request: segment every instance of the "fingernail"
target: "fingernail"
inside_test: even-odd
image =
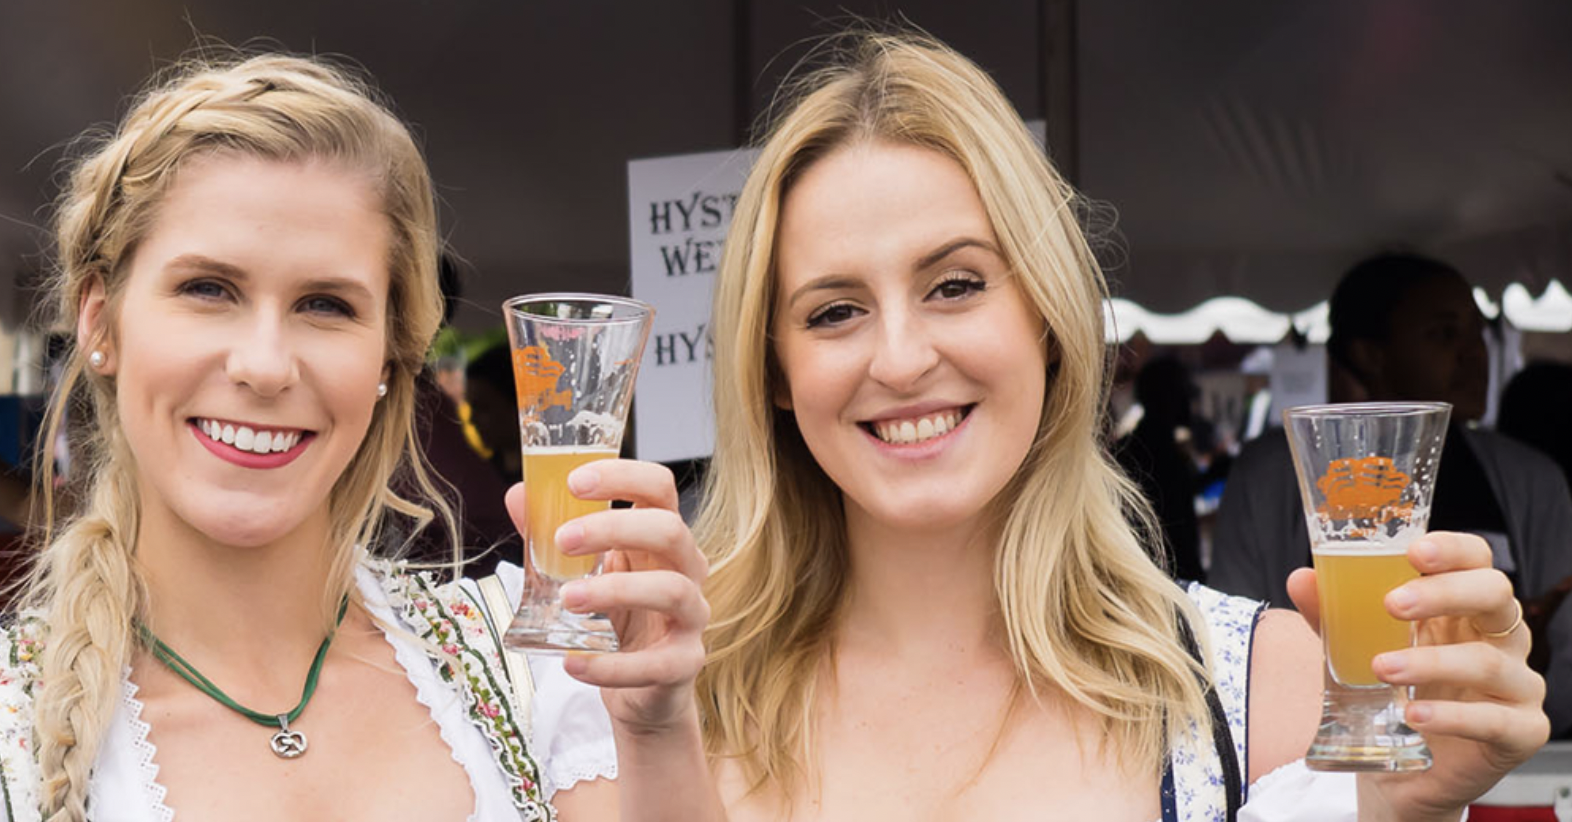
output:
[[[1413,703],[1408,706],[1406,714],[1410,723],[1417,724],[1425,723],[1432,719],[1433,715],[1433,708],[1427,704],[1419,703]]]
[[[569,650],[564,654],[563,663],[564,671],[570,675],[579,675],[584,673],[587,669],[589,661],[589,656],[585,651]]]
[[[1401,652],[1391,652],[1378,655],[1372,660],[1374,667],[1378,668],[1387,675],[1394,675],[1402,672],[1406,665],[1406,655]]]
[[[561,598],[563,607],[572,610],[583,606],[587,601],[587,594],[584,588],[584,582],[576,581],[565,584],[561,589]]]
[[[557,549],[563,553],[570,554],[584,542],[584,530],[582,526],[574,522],[570,522],[560,527],[556,532],[554,538]]]
[[[1415,557],[1425,563],[1431,563],[1438,559],[1439,555],[1439,547],[1433,542],[1427,539],[1420,539],[1413,547]]]
[[[570,491],[579,496],[592,492],[599,486],[601,478],[600,472],[592,467],[581,467],[569,474],[568,483]]]
[[[1400,586],[1389,593],[1386,598],[1389,606],[1399,612],[1407,613],[1417,602],[1417,595],[1409,586]]]

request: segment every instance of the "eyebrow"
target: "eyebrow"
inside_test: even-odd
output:
[[[951,241],[930,252],[919,259],[915,267],[919,270],[927,268],[941,261],[952,254],[969,247],[975,247],[986,251],[1002,259],[1003,255],[995,244],[981,239],[969,237],[962,237]]]
[[[199,254],[183,254],[171,259],[165,268],[169,270],[186,270],[223,276],[241,282],[247,281],[250,277],[243,268]],[[369,301],[374,299],[372,292],[362,283],[354,279],[335,277],[317,277],[302,283],[301,290],[308,292],[325,292],[342,295],[351,295]]]
[[[242,269],[236,266],[198,254],[189,253],[180,255],[172,259],[166,264],[165,268],[171,270],[190,270],[222,275],[240,280],[248,279],[246,272]]]

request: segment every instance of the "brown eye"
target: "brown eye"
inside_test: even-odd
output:
[[[982,279],[968,275],[954,275],[943,280],[930,292],[930,296],[945,300],[958,300],[985,290],[987,285]]]
[[[837,325],[848,321],[856,316],[860,311],[854,306],[847,303],[835,303],[820,309],[809,316],[806,322],[808,328]]]

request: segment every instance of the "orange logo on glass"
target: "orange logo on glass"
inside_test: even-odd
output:
[[[572,389],[556,390],[558,380],[565,370],[563,365],[553,360],[547,350],[540,346],[529,346],[512,351],[513,368],[520,408],[537,414],[551,407],[570,408],[573,394]]]
[[[1335,520],[1367,519],[1381,522],[1397,517],[1408,518],[1414,504],[1399,501],[1410,483],[1410,476],[1397,470],[1390,457],[1371,456],[1333,460],[1325,473],[1316,483],[1326,500],[1319,510],[1322,515]]]

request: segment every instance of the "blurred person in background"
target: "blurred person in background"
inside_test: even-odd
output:
[[[461,529],[460,540],[465,552],[465,576],[480,577],[493,573],[500,560],[520,565],[523,560],[521,539],[502,501],[510,482],[496,472],[482,455],[478,454],[468,437],[463,402],[465,384],[463,368],[444,368],[429,365],[416,379],[415,420],[417,441],[439,481],[434,484],[444,496]],[[414,534],[406,554],[413,562],[437,564],[449,561],[452,541],[440,520]],[[451,254],[445,253],[440,257],[439,280],[444,301],[443,328],[449,327],[462,291],[457,264]]]
[[[1533,363],[1513,376],[1503,392],[1499,406],[1498,431],[1544,453],[1558,464],[1568,482],[1572,484],[1572,429],[1566,422],[1572,418],[1572,365],[1545,361]],[[1572,590],[1572,575],[1563,579],[1549,590],[1525,603],[1526,619],[1532,630],[1541,631],[1556,617]],[[1530,663],[1543,666],[1550,648],[1543,644],[1531,650]]]
[[[1358,263],[1341,279],[1330,301],[1329,394],[1330,401],[1445,401],[1453,406],[1429,523],[1432,530],[1475,533],[1491,544],[1495,566],[1509,577],[1519,598],[1529,603],[1553,590],[1572,570],[1572,497],[1565,477],[1548,457],[1509,438],[1468,425],[1484,415],[1487,403],[1488,363],[1483,321],[1464,276],[1443,262],[1411,254],[1383,254]],[[1289,603],[1285,584],[1292,570],[1311,564],[1310,545],[1288,443],[1280,427],[1247,444],[1236,461],[1219,511],[1209,583],[1230,593]],[[1535,633],[1534,645],[1549,652],[1538,660],[1549,682],[1546,709],[1557,735],[1572,732],[1572,608]]]
[[[1206,582],[1206,573],[1201,564],[1199,531],[1195,501],[1198,488],[1198,471],[1191,452],[1180,440],[1189,437],[1194,418],[1191,407],[1198,392],[1187,368],[1174,357],[1164,356],[1144,364],[1135,381],[1135,396],[1144,413],[1132,433],[1116,442],[1115,455],[1122,469],[1139,487],[1153,507],[1162,532],[1162,546],[1150,545],[1148,549],[1163,553],[1153,558],[1176,579]]]

